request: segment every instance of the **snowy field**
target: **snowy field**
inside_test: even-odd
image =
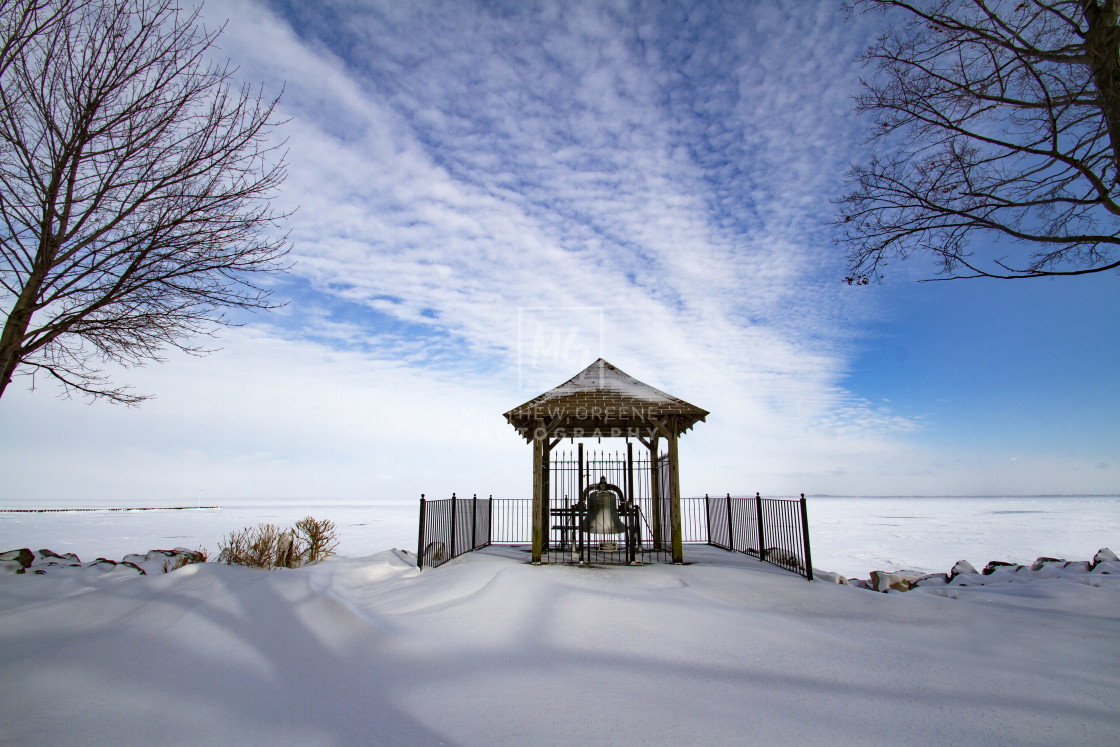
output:
[[[216,558],[219,542],[231,532],[262,523],[270,523],[288,527],[307,515],[335,522],[340,538],[339,555],[366,556],[382,550],[397,548],[416,550],[419,502],[406,505],[308,504],[242,500],[225,502],[221,508],[162,511],[79,511],[59,513],[0,513],[0,551],[27,547],[31,549],[48,548],[59,553],[73,552],[84,561],[104,557],[118,560],[128,553],[143,553],[151,549],[169,549],[179,546],[195,549],[205,546]],[[25,504],[18,508],[45,508],[49,504]]]
[[[1050,565],[883,594],[828,582],[813,583],[749,557],[700,546],[686,548],[688,565],[597,568],[530,566],[523,548],[490,548],[419,573],[410,554],[385,549],[415,545],[416,506],[284,506],[255,503],[214,510],[0,514],[0,549],[45,547],[89,560],[175,546],[216,548],[224,533],[263,521],[287,525],[308,514],[335,521],[342,532],[341,556],[305,568],[268,572],[208,563],[162,574],[156,557],[144,577],[124,566],[49,566],[45,575],[0,573],[0,744],[476,745],[667,744],[1095,745],[1120,743],[1120,563]],[[1118,548],[1118,499],[810,499],[815,567],[867,577],[869,570],[900,567],[947,571],[955,560],[1031,560],[1042,554],[1089,560],[1099,546]]]
[[[873,570],[911,569],[926,572],[947,572],[957,560],[965,559],[980,567],[992,560],[1027,563],[1042,555],[1087,561],[1101,546],[1120,550],[1120,497],[1095,497],[921,498],[869,498],[809,497],[808,502],[814,567],[848,576],[865,577]],[[212,510],[44,513],[0,513],[0,552],[23,547],[75,553],[84,561],[105,557],[118,560],[127,554],[177,547],[206,547],[216,556],[219,541],[231,532],[266,521],[288,527],[306,515],[334,521],[342,538],[338,554],[356,558],[391,548],[415,550],[417,541],[418,502],[390,506],[337,503],[301,504],[258,501],[217,501],[223,508]],[[23,504],[1,508],[91,507],[87,504]]]
[[[887,595],[831,583],[813,583],[740,554],[699,546],[690,550],[691,565],[600,568],[527,565],[523,550],[492,547],[421,573],[401,554],[389,551],[363,558],[336,558],[301,569],[266,572],[209,563],[141,577],[131,570],[55,569],[43,576],[0,574],[0,744],[470,745],[681,744],[1087,745],[1120,744],[1120,573],[1051,570],[976,586],[943,585]]]
[[[1060,497],[1029,496],[989,498],[930,497],[916,498],[812,498],[807,499],[813,566],[848,576],[866,577],[871,570],[911,569],[926,572],[947,572],[957,560],[966,559],[979,568],[993,560],[1028,564],[1040,555],[1085,561],[1101,547],[1120,547],[1120,496]]]

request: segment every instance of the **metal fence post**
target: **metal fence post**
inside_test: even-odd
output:
[[[800,500],[803,540],[804,562],[808,581],[814,581],[811,557],[807,509],[807,505],[805,496],[802,492]]]
[[[451,499],[451,517],[450,538],[449,559],[456,557],[456,535],[457,513],[457,501],[456,494],[453,492]]]
[[[730,552],[735,550],[733,528],[733,513],[730,493],[728,493],[726,498],[727,502],[728,528],[728,543]]]
[[[418,570],[422,570],[423,564],[423,546],[425,527],[426,503],[424,494],[422,494],[420,501],[419,528],[419,532],[417,556],[417,566]]]
[[[762,504],[762,500],[759,492],[756,492],[756,520],[758,533],[759,547],[759,560],[765,560],[765,546],[763,520]]]
[[[711,514],[710,497],[706,492],[705,497],[705,511],[708,542],[709,545],[713,545],[711,526]]]
[[[477,523],[477,493],[475,493],[472,498],[471,521],[471,550],[473,551],[477,546],[477,537],[476,533]]]
[[[493,496],[490,494],[488,505],[487,534],[487,538],[486,545],[488,546],[492,544],[493,525]]]

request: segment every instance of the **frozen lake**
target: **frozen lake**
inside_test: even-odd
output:
[[[813,566],[848,576],[867,577],[871,570],[911,569],[926,572],[947,572],[957,560],[966,559],[979,569],[993,559],[1026,564],[1042,556],[1088,561],[1101,546],[1116,550],[1120,543],[1120,496],[1054,497],[1027,496],[1023,497],[971,498],[954,497],[890,498],[811,497],[807,500]]]
[[[249,501],[222,501],[222,508],[208,509],[121,511],[104,510],[40,513],[13,513],[0,511],[0,546],[3,550],[27,547],[32,549],[47,548],[59,553],[74,552],[84,561],[103,557],[118,559],[127,554],[175,547],[208,548],[212,557],[217,555],[219,542],[231,532],[262,523],[289,527],[306,515],[335,522],[340,537],[339,554],[358,558],[391,548],[416,549],[419,503],[407,505]],[[44,508],[48,506],[27,504],[19,508]]]
[[[1092,496],[1088,497],[908,498],[809,497],[808,502],[813,565],[820,569],[866,578],[871,570],[911,569],[928,572],[948,571],[957,560],[966,559],[979,568],[991,560],[1027,563],[1042,555],[1087,560],[1102,546],[1120,552],[1120,496]],[[416,550],[418,504],[317,503],[270,501],[218,501],[220,509],[111,511],[89,504],[22,504],[3,508],[97,508],[101,510],[53,513],[15,513],[0,510],[0,551],[25,547],[75,553],[84,561],[175,547],[206,547],[214,557],[219,543],[229,532],[266,522],[288,527],[307,515],[334,521],[340,532],[339,554],[358,558],[393,547]]]

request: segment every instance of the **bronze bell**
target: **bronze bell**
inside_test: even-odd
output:
[[[591,486],[589,490],[587,515],[581,526],[582,531],[594,534],[618,534],[627,532],[627,527],[619,515],[619,503],[620,491],[614,486],[606,483],[605,477],[601,477],[600,482],[596,485]]]

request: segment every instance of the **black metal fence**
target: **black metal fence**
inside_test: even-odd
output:
[[[755,497],[681,498],[682,541],[686,544],[707,544],[731,551],[743,552],[813,580],[805,495],[798,499],[762,498],[757,492]],[[458,555],[492,544],[520,545],[532,543],[532,499],[459,499],[454,496],[447,500],[421,500],[418,567],[436,567]],[[572,504],[564,498],[550,500],[550,517],[542,560],[546,562],[569,562],[615,563],[668,561],[671,547],[667,490],[655,499],[634,491],[636,511],[625,519],[630,529],[621,542],[579,531],[582,516],[572,513]]]
[[[476,495],[469,499],[459,499],[454,493],[450,499],[428,500],[421,495],[417,560],[417,568],[437,567],[457,556],[491,544],[491,516],[493,504],[493,498],[479,499]]]
[[[803,493],[799,499],[761,498],[757,492],[755,497],[704,497],[707,524],[708,544],[731,551],[739,551],[799,574],[813,581],[806,502]]]

